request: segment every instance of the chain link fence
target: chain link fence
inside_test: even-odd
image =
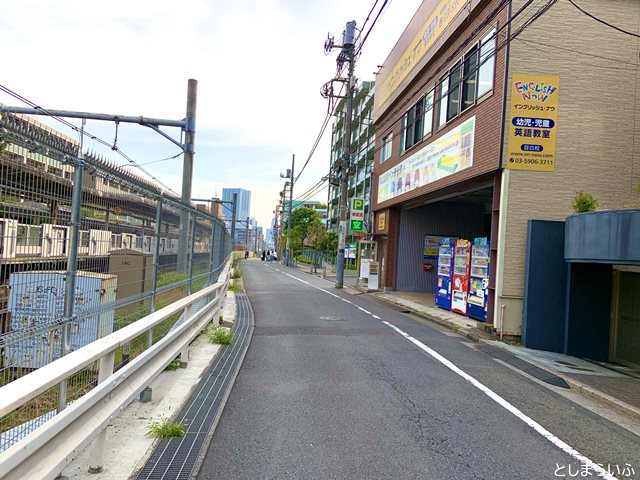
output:
[[[79,143],[28,117],[5,113],[0,124],[0,301],[0,387],[215,282],[231,250],[230,237],[223,222],[208,211],[183,204],[178,196],[164,191],[154,183],[92,154],[82,152]],[[98,384],[97,364],[76,373],[68,382],[54,387],[0,420],[0,453]],[[116,351],[116,370],[164,336],[180,319],[172,316],[149,333]]]

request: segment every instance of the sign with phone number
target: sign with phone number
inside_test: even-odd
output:
[[[511,102],[508,149],[505,168],[535,171],[554,171],[555,157],[557,126],[559,86],[559,77],[530,74],[524,74],[514,73],[511,82]]]

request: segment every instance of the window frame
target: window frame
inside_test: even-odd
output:
[[[476,105],[485,98],[493,94],[495,85],[495,70],[496,40],[497,24],[490,28],[459,58],[453,64],[439,80],[435,88],[437,95],[435,101],[437,107],[436,116],[436,131],[446,127],[452,121]],[[485,64],[490,62],[491,67],[484,71],[491,71],[491,88],[480,93],[480,81],[483,64],[483,56],[482,51],[484,46],[491,44],[490,51],[486,56]],[[475,83],[473,90],[473,102],[465,106],[464,99],[465,87],[469,78],[473,78]],[[475,57],[475,71],[470,75],[465,71],[468,61]],[[457,81],[458,85],[451,89],[452,75],[456,75],[456,70],[459,77]],[[458,100],[451,102],[450,93],[457,90]],[[457,106],[457,111],[452,114],[451,107]]]
[[[391,158],[393,146],[393,131],[389,131],[388,134],[383,137],[381,146],[380,163],[381,164]],[[386,152],[387,156],[384,156]]]
[[[433,132],[433,122],[435,87],[431,86],[421,98],[409,108],[401,118],[400,125],[400,156],[409,150],[431,136]],[[429,124],[430,129],[425,131],[426,120],[430,114]],[[428,109],[426,108],[427,104],[427,98],[431,97],[431,103]]]

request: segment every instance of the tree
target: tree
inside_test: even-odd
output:
[[[315,245],[321,230],[324,230],[319,213],[315,209],[309,208],[300,208],[293,211],[291,217],[291,231],[290,240],[292,253],[300,252],[305,244]],[[286,236],[288,224],[286,222],[283,231],[283,241],[282,245],[286,245]]]
[[[336,233],[332,232],[326,232],[326,230],[320,240],[316,244],[316,248],[321,251],[331,253],[336,253],[338,245],[338,237]]]

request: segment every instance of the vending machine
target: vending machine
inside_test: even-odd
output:
[[[450,238],[443,238],[438,247],[438,261],[437,280],[435,296],[435,306],[445,309],[451,310],[451,301],[452,287],[451,287],[454,245]]]
[[[468,316],[481,321],[486,321],[487,309],[489,274],[489,259],[490,252],[488,239],[484,237],[474,239],[471,251],[470,276],[468,302]]]
[[[467,314],[467,300],[469,285],[470,251],[471,244],[468,240],[460,239],[455,243],[454,262],[452,281],[451,304],[451,310],[458,313],[465,315]]]

